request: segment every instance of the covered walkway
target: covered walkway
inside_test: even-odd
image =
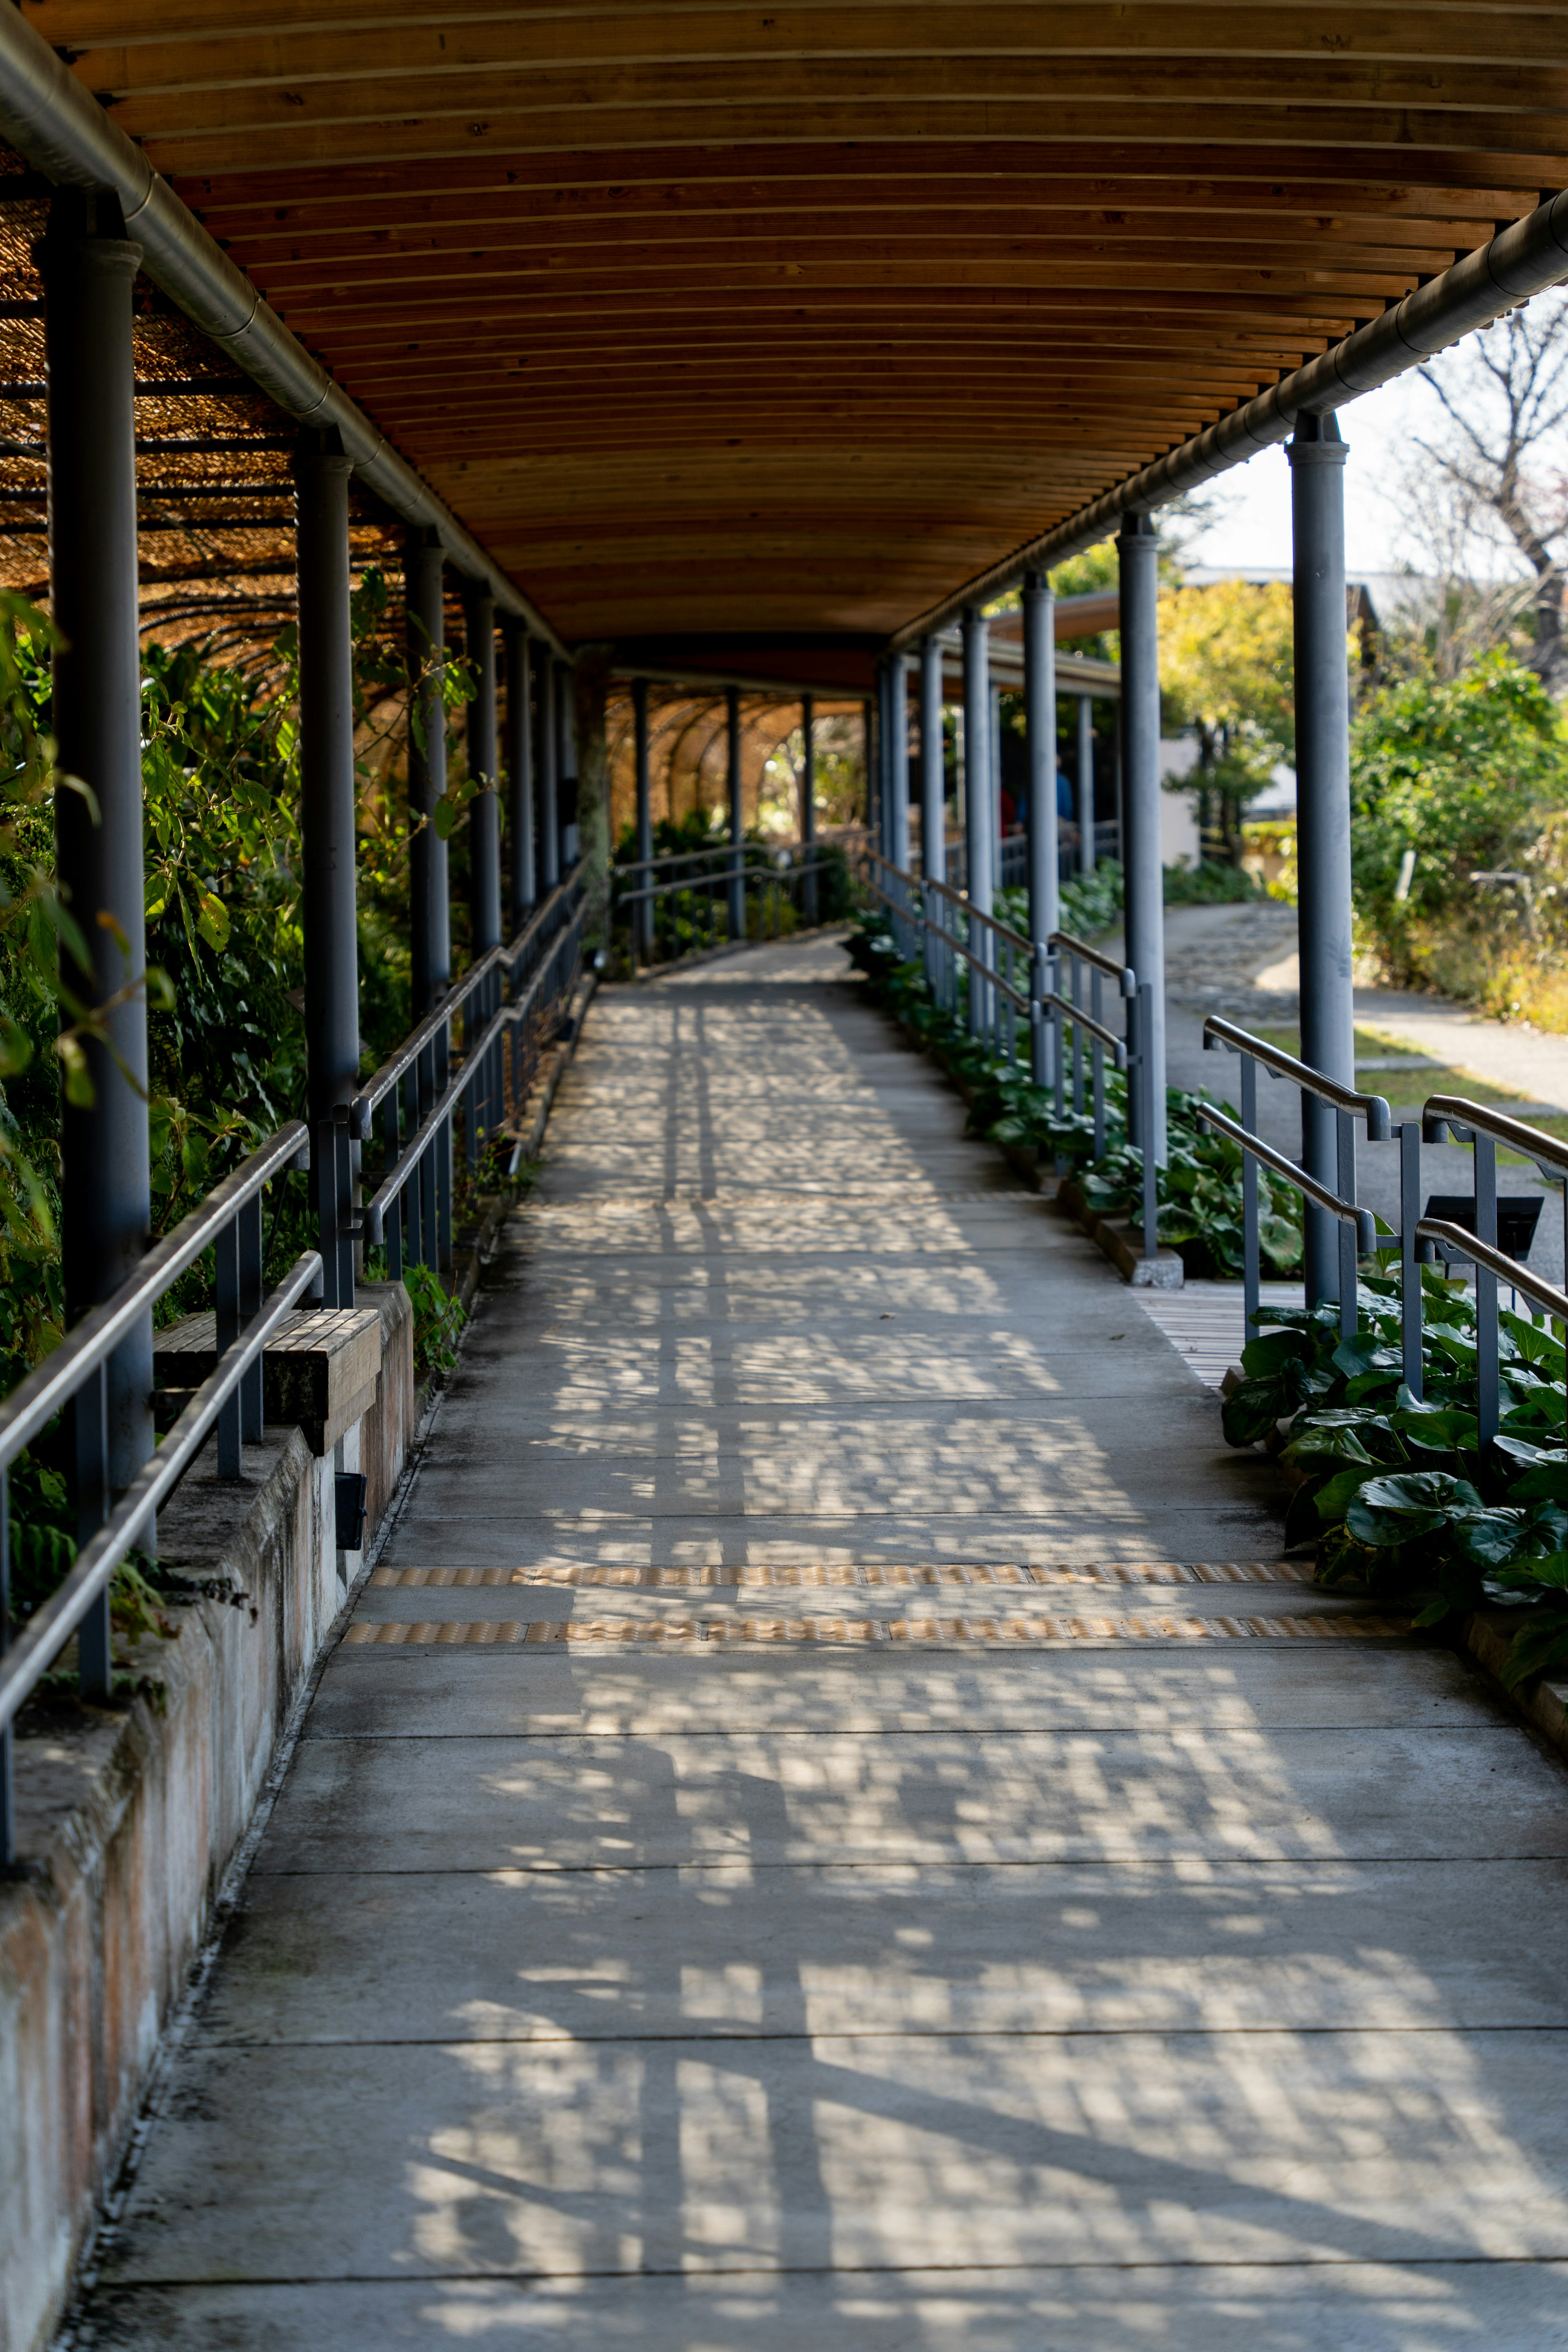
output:
[[[1561,1777],[1448,1651],[1393,1641],[1368,1604],[1318,1592],[1281,1566],[1259,1461],[1223,1453],[1211,1399],[1089,1245],[962,1132],[958,1100],[870,1006],[828,941],[757,951],[598,1000],[558,1105],[540,1195],[514,1217],[403,1515],[323,1678],[202,2011],[90,2295],[86,2341],[151,2348],[634,2344],[642,2352],[1109,2352],[1460,2346],[1527,2352],[1561,2341],[1568,2281],[1568,2151],[1561,1923],[1568,1856]]]

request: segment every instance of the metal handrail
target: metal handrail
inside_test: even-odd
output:
[[[1215,1106],[1200,1099],[1194,1106],[1195,1117],[1236,1143],[1247,1153],[1264,1163],[1323,1211],[1356,1230],[1361,1254],[1370,1254],[1376,1238],[1375,1222],[1372,1211],[1344,1201],[1285,1154]]]
[[[1450,1257],[1471,1261],[1510,1287],[1527,1296],[1550,1315],[1568,1324],[1568,1295],[1492,1245],[1484,1242],[1468,1230],[1447,1220],[1422,1218],[1414,1228],[1415,1241],[1436,1243]]]
[[[616,859],[612,862],[612,877],[620,874],[649,872],[718,857],[729,860],[738,854],[743,858],[768,855],[764,845],[753,842],[733,843],[726,839],[716,838],[711,844],[702,848],[682,853],[667,853],[646,859],[635,858]]]
[[[1446,1129],[1457,1143],[1471,1143],[1479,1132],[1533,1161],[1541,1174],[1549,1180],[1568,1181],[1568,1143],[1560,1142],[1521,1120],[1457,1097],[1440,1095],[1428,1097],[1423,1108],[1424,1141],[1441,1142]]]
[[[649,901],[659,897],[707,888],[724,890],[738,877],[747,883],[759,879],[781,884],[816,872],[827,871],[835,861],[824,855],[782,867],[770,863],[717,869],[705,873],[647,885],[635,890],[617,890],[615,898],[617,909]]]
[[[1016,951],[1027,958],[1032,952],[1030,943],[1026,938],[995,917],[974,907],[966,896],[944,882],[908,876],[889,861],[879,857],[878,861],[921,892],[930,891],[948,900],[963,911],[967,921],[973,921],[992,931]]]
[[[1050,936],[1069,960],[1079,951],[1091,971],[1093,1011],[1088,1011],[1053,984],[1055,957],[1047,947],[1035,948],[1010,926],[974,908],[952,884],[907,873],[878,851],[867,851],[862,887],[892,912],[895,939],[905,924],[925,938],[926,979],[938,1003],[945,1004],[955,958],[963,960],[983,985],[970,988],[971,1026],[978,1036],[989,1030],[994,1048],[1006,1059],[1017,1060],[1011,1013],[1025,1013],[1029,1022],[1031,1076],[1041,1088],[1054,1084],[1058,1128],[1063,1126],[1066,1106],[1066,1033],[1072,1030],[1074,1116],[1083,1111],[1081,1040],[1090,1040],[1094,1149],[1099,1155],[1105,1147],[1104,1055],[1109,1050],[1115,1070],[1129,1076],[1128,1132],[1142,1160],[1142,1222],[1145,1258],[1158,1254],[1157,1177],[1153,1159],[1138,1139],[1153,1131],[1151,1064],[1136,1041],[1148,1035],[1148,988],[1139,989],[1134,971],[1061,932]],[[1100,1017],[1101,973],[1110,973],[1127,1000],[1127,1033],[1121,1036]],[[998,944],[1007,958],[1024,957],[1029,975],[1027,998],[1003,976]],[[933,920],[930,906],[944,904],[963,914],[963,939],[947,919]],[[974,951],[971,924],[991,933],[989,956]],[[902,887],[902,899],[877,880],[879,869]],[[997,1004],[1011,1008],[1006,1021],[993,1017]],[[1065,1172],[1058,1149],[1057,1173]]]
[[[411,1135],[400,1144],[395,1160],[384,1171],[382,1182],[363,1211],[363,1238],[374,1245],[386,1242],[386,1215],[419,1169],[425,1156],[483,1075],[486,1057],[507,1028],[518,1025],[532,1013],[538,997],[552,974],[557,952],[563,942],[580,932],[584,908],[574,908],[516,998],[498,1007],[479,1034],[470,1041],[460,1065]]]
[[[1048,952],[1064,952],[1116,981],[1122,995],[1128,998],[1135,998],[1137,982],[1133,968],[1115,960],[1066,932],[1057,930],[1048,935],[1046,944]]]
[[[531,913],[523,928],[510,943],[504,943],[495,951],[510,971],[535,942],[536,935],[551,927],[565,900],[584,881],[586,859],[581,857],[571,871]]]
[[[1124,1038],[1056,991],[1048,990],[1041,992],[1037,1001],[1057,1011],[1112,1051],[1115,1068],[1124,1073],[1127,1066],[1127,1045]]]
[[[204,1381],[100,1528],[82,1549],[66,1579],[26,1621],[13,1643],[0,1654],[0,1735],[4,1734],[54,1659],[106,1591],[111,1578],[195,1457],[226,1403],[303,1293],[321,1286],[321,1258],[313,1250],[300,1257],[284,1282],[269,1293],[238,1338],[218,1358],[212,1374]]]
[[[1212,1050],[1211,1040],[1247,1055],[1333,1108],[1366,1117],[1368,1141],[1392,1140],[1391,1110],[1385,1097],[1362,1093],[1328,1077],[1295,1057],[1217,1015],[1206,1017],[1204,1029],[1205,1047]]]
[[[86,1380],[106,1361],[135,1325],[233,1221],[236,1213],[287,1169],[309,1166],[309,1129],[301,1120],[282,1127],[262,1148],[220,1181],[207,1198],[149,1250],[133,1273],[110,1297],[92,1308],[65,1335],[50,1355],[19,1383],[0,1406],[0,1468],[6,1466],[43,1430]]]
[[[1030,1008],[1030,998],[1020,993],[1000,976],[999,972],[964,942],[950,933],[943,933],[948,947],[982,975],[984,980],[1027,1018]],[[872,879],[866,886],[886,904],[900,914],[904,912],[896,900]],[[1026,957],[1028,952],[1027,945],[1017,935],[994,925]],[[901,871],[879,856],[877,862],[889,867],[889,871],[898,874]],[[919,887],[944,887],[940,885],[920,884]],[[982,916],[975,919],[983,921],[989,919]]]
[[[580,860],[571,874],[559,883],[510,945],[499,945],[486,951],[443,995],[441,1000],[404,1039],[390,1056],[355,1095],[351,1105],[350,1132],[357,1139],[369,1139],[374,1111],[426,1052],[446,1034],[453,1018],[485,978],[504,964],[509,973],[531,943],[533,936],[551,918],[583,877],[584,861]]]

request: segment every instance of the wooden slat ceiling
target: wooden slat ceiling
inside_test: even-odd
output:
[[[1568,7],[1447,5],[1307,6],[1157,0],[1097,6],[994,0],[675,5],[521,6],[499,0],[23,0],[25,11],[318,354],[568,637],[710,644],[876,639],[1435,273],[1568,181]]]

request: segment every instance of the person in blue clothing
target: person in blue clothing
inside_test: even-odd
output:
[[[1058,764],[1056,798],[1058,824],[1066,827],[1069,842],[1076,844],[1078,834],[1076,820],[1076,793],[1072,784],[1063,769]],[[1016,828],[1026,829],[1028,819],[1028,792],[1024,788],[1015,797],[1004,792],[1002,796],[1004,832],[1010,832]]]

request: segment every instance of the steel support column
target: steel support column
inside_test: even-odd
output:
[[[513,933],[521,929],[538,897],[535,854],[534,763],[529,640],[521,624],[510,618],[503,624],[506,656],[508,761],[510,787],[510,920]]]
[[[436,827],[437,805],[445,795],[447,778],[445,712],[440,681],[445,643],[443,553],[432,532],[413,530],[406,539],[405,593],[408,667],[415,691],[418,727],[411,730],[409,745],[410,902],[413,1015],[416,1022],[427,1013],[446,991],[450,981],[450,933],[447,845]]]
[[[910,867],[910,775],[907,663],[902,654],[890,657],[887,665],[887,686],[889,732],[888,778],[889,808],[888,856],[894,866],[906,873]]]
[[[542,642],[537,644],[537,690],[540,793],[539,844],[542,893],[547,897],[561,881],[560,758],[555,662],[548,646]]]
[[[1165,1003],[1160,765],[1160,695],[1158,667],[1158,538],[1148,516],[1128,516],[1118,536],[1124,755],[1125,953],[1142,990],[1140,1047],[1152,1075],[1152,1136],[1135,1139],[1163,1166],[1167,1157],[1165,1098]]]
[[[921,651],[921,872],[926,880],[945,881],[945,808],[946,784],[944,758],[942,650],[939,640],[934,636],[924,639]]]
[[[862,703],[863,762],[865,776],[865,824],[872,845],[880,849],[881,799],[878,788],[876,766],[878,752],[873,700],[868,698]]]
[[[1342,475],[1347,453],[1333,415],[1300,417],[1286,453],[1291,468],[1298,815],[1300,997],[1302,1059],[1347,1087],[1354,1084],[1348,665]],[[1305,1283],[1308,1303],[1339,1296],[1338,1233],[1325,1212],[1307,1209]],[[1336,1116],[1329,1106],[1303,1097],[1303,1162],[1309,1172],[1332,1186],[1337,1179]]]
[[[1026,580],[1023,593],[1026,719],[1026,732],[1029,936],[1032,943],[1040,947],[1059,926],[1059,872],[1057,805],[1057,697],[1053,593],[1045,576],[1031,573]]]
[[[558,817],[561,835],[559,855],[561,872],[565,873],[575,864],[580,846],[578,819],[578,771],[575,713],[575,673],[570,662],[561,661],[555,666],[556,735],[558,756]]]
[[[1087,694],[1078,697],[1077,725],[1078,752],[1078,802],[1079,834],[1079,871],[1086,876],[1096,870],[1094,745],[1092,701]]]
[[[1047,1022],[1036,992],[1047,987],[1047,941],[1060,926],[1057,790],[1057,710],[1054,596],[1045,575],[1027,574],[1022,595],[1027,769],[1026,809],[1028,925],[1036,979],[1032,998],[1031,1075],[1037,1085],[1049,1085],[1054,1075],[1054,1051],[1059,1033]]]
[[[740,697],[738,688],[731,685],[726,691],[727,785],[729,834],[728,926],[731,940],[743,940],[746,929],[745,888],[742,869],[744,852],[743,800],[741,759]]]
[[[647,679],[639,677],[633,680],[632,692],[634,719],[636,802],[636,856],[643,869],[637,877],[637,887],[647,890],[652,884],[653,830],[651,810]],[[632,930],[634,957],[646,962],[651,960],[654,939],[654,900],[646,898],[635,904]]]
[[[998,816],[991,779],[988,623],[983,613],[972,608],[964,612],[962,626],[963,676],[964,765],[967,898],[973,909],[989,916],[993,910]],[[988,990],[971,967],[968,990],[968,1020],[971,1032],[978,1034],[989,1020]],[[985,935],[982,930],[974,951],[984,954]]]
[[[465,582],[464,604],[467,656],[474,672],[476,691],[467,709],[468,764],[470,785],[483,784],[471,799],[468,814],[469,862],[470,957],[475,960],[502,940],[495,622],[494,600],[487,588]]]
[[[808,694],[802,698],[802,732],[803,751],[800,792],[799,825],[804,861],[808,869],[803,878],[803,911],[806,924],[815,924],[818,919],[818,876],[812,868],[816,841],[816,774],[814,727],[815,710],[813,697]]]
[[[117,201],[64,188],[52,198],[48,230],[37,251],[45,280],[48,399],[48,512],[52,612],[60,635],[53,663],[53,722],[59,772],[91,793],[62,785],[54,797],[58,879],[91,961],[90,975],[62,955],[64,986],[100,1011],[100,1034],[83,1041],[90,1101],[62,1100],[60,1191],[66,1321],[73,1323],[127,1278],[148,1246],[151,1225],[138,572],[132,317],[140,247],[125,238]],[[79,1540],[102,1525],[111,1494],[129,1486],[153,1451],[152,1316],[147,1317],[110,1361],[100,1403],[89,1388],[74,1410]],[[107,1596],[81,1625],[80,1683],[88,1693],[107,1693],[110,1672]]]
[[[308,1118],[311,1138],[311,1186],[322,1261],[322,1297],[327,1307],[353,1305],[354,1254],[343,1210],[353,1197],[349,1137],[339,1133],[338,1109],[351,1100],[358,1085],[360,1054],[357,939],[354,725],[348,492],[353,466],[335,433],[303,432],[295,456],[301,824],[301,877]]]

